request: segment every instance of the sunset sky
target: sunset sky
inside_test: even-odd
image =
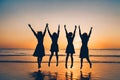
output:
[[[58,44],[60,49],[65,49],[67,44],[67,42],[64,29],[64,24],[68,25],[67,26],[67,30],[73,32],[74,30],[74,26],[77,25],[81,25],[82,34],[84,32],[89,32],[91,26],[92,28],[93,26],[93,31],[90,38],[89,43],[89,48],[93,49],[116,48],[120,48],[120,0],[0,0],[0,48],[30,48],[34,49],[37,43],[37,41],[27,24],[31,24],[35,31],[44,31],[44,29],[46,24],[48,22],[51,33],[56,32],[58,28],[59,23],[60,25],[60,35]],[[81,45],[81,40],[79,36],[78,28],[77,27],[76,35],[74,40],[74,44],[76,49],[79,49]],[[51,44],[51,40],[47,32],[44,39],[44,44],[46,49],[49,49]]]

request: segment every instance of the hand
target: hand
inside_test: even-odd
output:
[[[66,25],[64,25],[64,28],[66,28]]]
[[[48,23],[46,23],[46,27],[48,27]]]
[[[93,29],[93,27],[90,28]]]
[[[32,27],[30,26],[32,25],[28,24],[29,27]]]
[[[57,26],[60,27],[60,24]]]
[[[76,24],[75,26],[75,30],[77,28]]]
[[[60,23],[58,26],[58,29],[60,29]]]
[[[78,26],[79,28],[80,30],[80,25]]]

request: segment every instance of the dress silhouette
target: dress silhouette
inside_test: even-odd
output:
[[[67,53],[66,59],[65,66],[67,69],[67,65],[69,54],[71,54],[71,69],[73,66],[73,55],[75,52],[73,44],[73,42],[75,35],[77,26],[75,26],[75,28],[74,33],[70,32],[68,34],[66,27],[66,25],[64,25],[65,33],[66,31],[66,36],[68,44],[66,50],[66,55]]]
[[[90,65],[90,69],[92,66],[92,64],[89,58],[89,54],[88,45],[87,47],[88,43],[92,30],[92,26],[88,35],[86,34],[88,33],[85,33],[81,34],[81,30],[79,25],[79,34],[82,41],[82,47],[81,45],[80,56],[79,56],[81,59],[81,67],[80,67],[82,70],[83,62],[83,58],[86,58]]]
[[[48,25],[47,23],[43,34],[41,33],[43,32],[39,31],[36,33],[33,29],[29,23],[28,25],[34,34],[37,39],[38,43],[34,52],[33,56],[37,57],[38,68],[42,67],[41,66],[41,64],[43,56],[45,56],[45,52],[43,42],[46,31],[46,29]]]
[[[51,36],[50,30],[49,32],[49,27],[47,27],[48,32],[51,39],[52,40],[51,49],[50,48],[51,53],[48,64],[49,67],[50,65],[50,64],[53,54],[54,56],[54,51],[56,55],[56,59],[57,61],[56,66],[58,66],[58,55],[59,49],[57,41],[58,43],[58,41],[60,29],[60,24],[58,27],[58,32],[56,33],[55,31]]]

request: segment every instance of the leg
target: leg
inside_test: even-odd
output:
[[[49,59],[48,67],[49,65],[50,67],[50,63],[53,55],[53,53],[52,51]]]
[[[56,52],[56,59],[57,61],[56,66],[58,66],[58,52]]]
[[[81,65],[80,69],[82,69],[83,63],[83,58],[81,58]]]
[[[90,57],[86,58],[90,65],[90,68],[92,68],[92,63],[91,63],[89,58]]]
[[[71,69],[73,66],[73,54],[71,54]]]
[[[38,64],[38,68],[41,68],[42,57],[38,57],[37,60]]]
[[[69,58],[69,53],[67,53],[65,65],[66,69],[67,68],[68,56]]]

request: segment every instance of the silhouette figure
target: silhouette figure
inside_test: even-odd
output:
[[[81,75],[80,76],[80,80],[91,80],[91,72],[86,75],[83,74],[82,71],[80,71]]]
[[[89,52],[88,47],[87,47],[90,36],[92,31],[92,26],[88,35],[86,34],[88,33],[85,33],[81,34],[81,30],[79,25],[79,34],[82,41],[82,46],[80,52],[80,56],[79,56],[81,59],[81,67],[80,68],[82,69],[83,64],[82,66],[83,62],[83,58],[86,58],[90,65],[90,69],[92,67],[92,63],[90,61],[89,56]]]
[[[69,55],[71,54],[71,69],[73,66],[73,55],[75,52],[73,44],[73,42],[75,35],[77,26],[75,24],[75,28],[74,33],[70,32],[68,34],[66,27],[66,25],[64,25],[65,33],[66,31],[66,36],[68,44],[66,50],[67,55],[66,58],[65,66],[67,69],[67,64]]]
[[[47,28],[48,32],[51,39],[52,40],[51,49],[50,48],[51,54],[49,60],[48,66],[50,66],[50,63],[52,58],[54,54],[54,51],[56,55],[56,59],[57,61],[56,66],[58,66],[58,52],[59,50],[57,42],[58,42],[59,35],[60,29],[60,24],[58,27],[58,32],[57,33],[55,32],[51,35],[49,28],[48,26]]]
[[[41,33],[43,32],[39,31],[36,33],[33,29],[29,23],[28,25],[34,34],[37,39],[38,43],[34,52],[33,56],[37,57],[38,68],[41,68],[41,64],[43,56],[45,56],[45,52],[43,42],[46,31],[46,29],[48,25],[47,23],[43,34]]]

